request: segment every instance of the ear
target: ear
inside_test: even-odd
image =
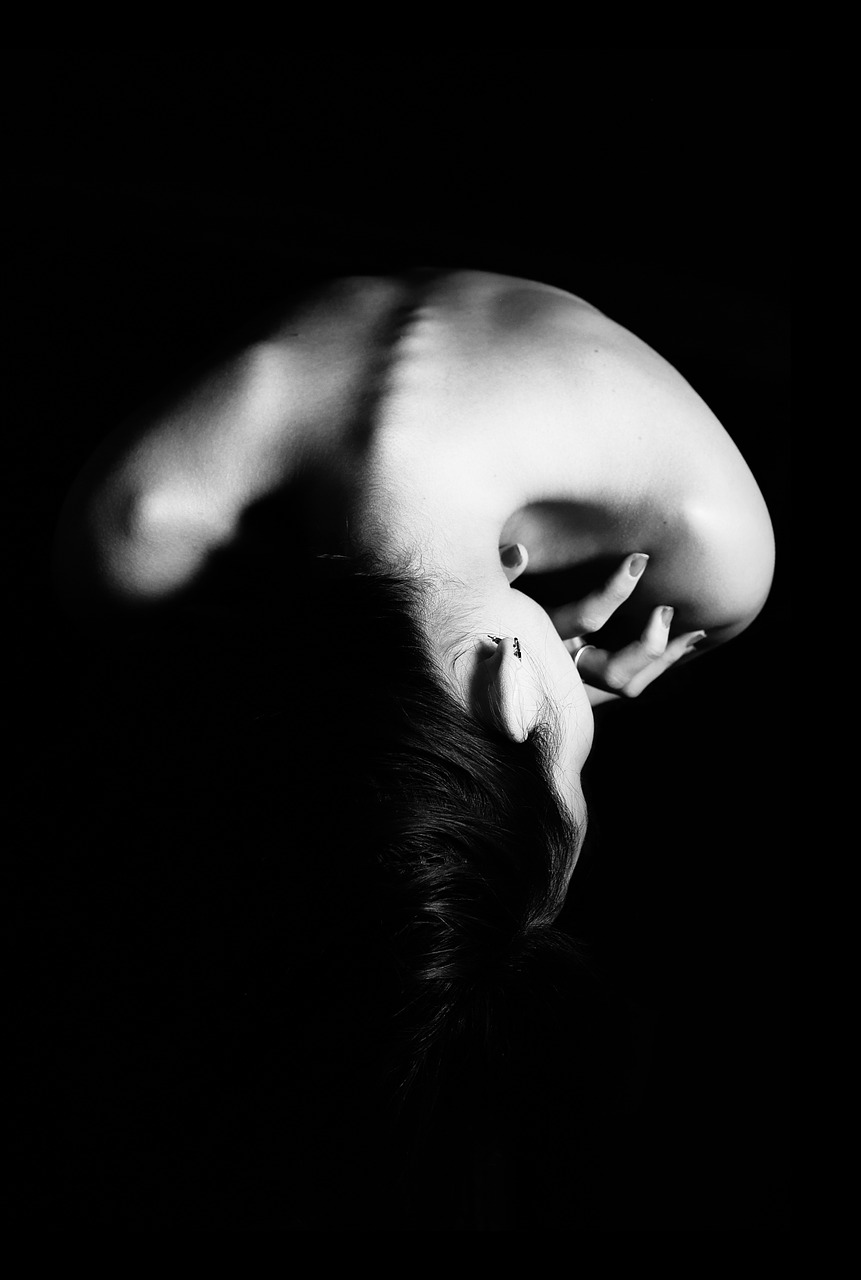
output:
[[[481,677],[477,683],[479,714],[489,723],[515,741],[523,743],[538,720],[538,702],[521,659],[516,656],[514,638],[505,636],[497,646],[495,652],[481,664]]]
[[[508,582],[512,583],[524,572],[528,563],[528,553],[526,547],[518,542],[499,547],[500,562]]]

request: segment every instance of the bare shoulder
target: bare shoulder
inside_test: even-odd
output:
[[[553,511],[554,534],[546,546],[551,568],[577,563],[593,554],[624,555],[633,548],[651,552],[649,587],[660,599],[678,604],[679,615],[725,639],[743,629],[763,607],[773,576],[775,552],[771,522],[762,494],[732,435],[679,370],[643,340],[584,299],[540,283],[495,277],[473,281],[482,301],[488,340],[488,394],[478,415],[484,425],[475,442],[485,457],[492,448],[510,487],[510,514],[505,536],[535,533],[546,513]],[[558,537],[566,525],[571,536]]]

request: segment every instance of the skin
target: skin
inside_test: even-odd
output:
[[[85,614],[96,599],[144,605],[192,582],[213,550],[241,536],[241,515],[257,498],[284,490],[301,497],[310,539],[322,551],[338,547],[346,522],[354,545],[369,545],[385,559],[417,558],[436,586],[437,597],[426,623],[442,671],[463,703],[519,741],[539,719],[548,696],[563,714],[557,784],[578,820],[585,816],[579,777],[592,741],[592,703],[636,695],[686,654],[731,639],[752,622],[768,597],[775,550],[768,513],[752,475],[724,429],[680,374],[645,344],[586,302],[551,286],[481,272],[427,271],[404,277],[339,280],[286,306],[283,316],[260,339],[112,437],[84,469],[66,503],[56,542],[57,584],[70,609]],[[530,572],[588,567],[609,561],[619,567],[585,599],[548,612],[514,584]],[[604,647],[599,632],[615,616],[628,628],[626,641]],[[501,552],[519,546],[520,562],[505,565]],[[592,646],[573,663],[585,636]]]
[[[564,610],[564,635],[551,614],[514,585],[528,567],[528,550],[522,545],[500,548],[497,543],[498,521],[478,522],[470,511],[455,537],[455,521],[423,523],[419,533],[421,561],[440,585],[425,622],[451,687],[466,707],[519,742],[546,717],[548,698],[557,712],[559,747],[555,762],[555,785],[581,832],[585,833],[587,814],[580,774],[590,752],[595,728],[592,707],[609,698],[634,697],[678,660],[691,651],[705,634],[700,630],[669,638],[673,609],[661,605],[651,611],[642,634],[614,653],[589,644],[575,665],[576,652],[587,643],[581,637],[597,632],[645,578],[649,557],[639,552],[628,556],[600,589]],[[415,506],[406,502],[388,508],[387,517],[391,546],[417,553],[409,538],[416,536]],[[520,553],[515,566],[504,564],[505,551]]]

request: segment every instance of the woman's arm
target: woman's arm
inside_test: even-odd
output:
[[[606,317],[572,299],[567,307],[554,304],[517,337],[533,369],[536,406],[532,430],[511,434],[511,455],[523,499],[503,531],[503,542],[522,542],[530,550],[529,572],[556,571],[597,564],[607,567],[635,549],[650,554],[649,569],[635,596],[619,616],[632,628],[645,624],[650,610],[662,604],[675,607],[674,634],[701,628],[708,633],[703,649],[737,635],[754,620],[766,601],[773,576],[775,551],[772,527],[764,499],[740,451],[703,400],[671,365],[643,342]],[[558,622],[564,635],[565,617],[561,609]]]

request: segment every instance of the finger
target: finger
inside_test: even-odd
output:
[[[528,562],[528,553],[526,547],[520,543],[503,545],[499,549],[500,561],[507,580],[510,584],[517,579],[526,569]]]
[[[635,697],[681,658],[689,653],[705,635],[704,631],[688,632],[668,642],[667,635],[669,624],[663,611],[660,607],[651,615],[647,626],[639,640],[616,654],[591,645],[584,645],[576,639],[564,642],[572,656],[582,649],[582,656],[576,665],[583,682],[591,687],[621,697]]]
[[[599,631],[620,605],[630,597],[646,567],[649,557],[643,553],[633,553],[626,557],[620,566],[602,587],[582,600],[549,611],[551,619],[560,635],[564,637],[581,636]]]
[[[683,657],[692,651],[696,644],[704,637],[705,633],[701,631],[683,634],[667,644],[663,654],[632,675],[625,686],[620,691],[623,696],[631,698],[637,696]]]
[[[646,627],[636,641],[613,654],[608,662],[604,675],[607,685],[612,689],[620,689],[626,686],[639,674],[664,657],[669,641],[669,632],[675,610],[669,606],[659,606],[651,612]]]
[[[584,683],[595,688],[604,688],[604,674],[612,655],[609,651],[601,649],[594,645],[585,643],[581,640],[575,638],[563,641],[566,648],[573,658],[580,655],[574,665]]]

